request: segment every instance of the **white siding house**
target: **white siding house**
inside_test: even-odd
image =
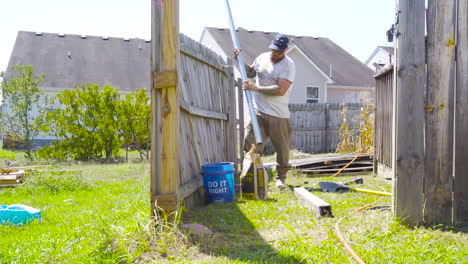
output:
[[[32,65],[36,74],[45,73],[44,82],[40,83],[40,88],[50,97],[61,91],[73,88],[88,83],[102,86],[109,85],[114,88],[118,88],[121,94],[127,94],[137,89],[144,88],[148,91],[151,85],[150,70],[150,40],[79,35],[19,31],[17,37],[6,72],[7,77],[15,63]],[[38,141],[42,140],[49,141],[54,137],[40,137]],[[3,105],[1,111],[8,111],[8,105]],[[50,106],[57,108],[61,106]]]
[[[371,55],[365,62],[366,65],[370,68],[376,72],[378,72],[382,69],[395,62],[394,49],[393,47],[379,46],[374,51]]]
[[[296,78],[291,89],[290,98],[290,104],[317,103],[332,103],[359,102],[362,97],[372,97],[374,93],[375,83],[372,70],[327,38],[296,36],[288,35],[290,42],[290,47],[287,54],[296,64]],[[246,30],[242,28],[238,28],[237,32],[245,63],[251,64],[258,55],[269,50],[268,46],[277,33]],[[233,46],[229,29],[207,27],[203,31],[200,42],[217,53],[224,58],[232,57]],[[236,78],[241,78],[238,69],[238,65],[234,63]]]
[[[296,79],[293,85],[290,96],[290,103],[294,104],[311,103],[320,103],[327,102],[328,93],[327,90],[327,85],[334,82],[319,68],[296,46],[292,46],[289,50],[287,54],[296,64]]]

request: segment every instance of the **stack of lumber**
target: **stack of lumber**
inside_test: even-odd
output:
[[[33,168],[25,167],[8,167],[6,168],[0,168],[0,188],[5,187],[15,187],[15,186],[23,183],[25,175],[26,175],[26,170],[30,170]]]
[[[343,155],[339,155],[326,157],[295,160],[290,161],[292,168],[298,169],[300,172],[308,174],[320,174],[321,176],[324,174],[334,174],[343,169],[341,172],[343,174],[353,174],[373,170],[373,154],[362,154],[356,159],[357,154]],[[349,163],[355,158],[356,158],[350,165]],[[342,168],[349,164],[345,169]]]

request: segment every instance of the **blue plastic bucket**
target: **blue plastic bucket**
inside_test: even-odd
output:
[[[224,162],[222,163],[215,163],[205,164],[201,166],[202,170],[203,182],[207,193],[207,197],[208,203],[227,203],[234,202],[234,172],[235,174],[234,164],[231,162]]]
[[[18,225],[25,224],[35,219],[42,219],[41,214],[41,210],[30,207],[25,205],[19,204],[15,204],[13,205],[0,205],[0,224],[9,224]]]

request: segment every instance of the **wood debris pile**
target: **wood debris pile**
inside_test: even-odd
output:
[[[357,155],[352,153],[351,155],[342,155],[327,157],[306,159],[294,160],[290,161],[292,168],[298,169],[300,172],[308,174],[335,174],[352,161]],[[357,173],[373,170],[373,153],[369,154],[362,154],[352,162],[349,166],[342,170],[342,173],[347,175]]]
[[[0,188],[9,187],[14,187],[23,183],[26,175],[29,171],[33,170],[33,168],[31,167],[8,167],[6,168],[0,168]]]

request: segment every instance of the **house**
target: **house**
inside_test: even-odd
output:
[[[382,46],[378,46],[370,56],[365,62],[366,65],[377,73],[378,72],[382,69],[395,62],[394,49],[393,47]]]
[[[103,86],[107,84],[114,88],[118,88],[121,94],[127,94],[137,89],[144,88],[148,90],[151,86],[151,70],[150,66],[151,50],[150,40],[93,36],[19,31],[6,71],[7,77],[13,65],[18,63],[32,65],[36,74],[45,73],[44,81],[39,86],[49,96],[67,89],[72,89],[85,83],[96,84]],[[2,105],[2,111],[8,111],[8,105]],[[52,137],[45,137],[40,140],[51,141]]]
[[[101,86],[107,84],[115,88],[120,89],[121,93],[128,93],[140,88],[149,88],[151,84],[150,73],[150,55],[151,45],[149,40],[78,35],[61,34],[19,31],[11,56],[6,73],[10,70],[12,65],[19,63],[32,65],[36,73],[45,73],[45,81],[41,83],[42,90],[51,93],[73,88],[84,83],[97,84]]]
[[[375,84],[372,71],[364,64],[329,39],[321,37],[313,37],[288,35],[291,43],[287,55],[296,63],[296,77],[290,95],[290,104],[315,103],[331,103],[358,102],[363,97],[373,96]],[[245,63],[251,64],[260,53],[269,51],[268,47],[272,39],[278,34],[274,32],[267,32],[248,30],[239,27],[237,31],[239,42],[243,52]],[[232,57],[233,45],[229,29],[206,27],[202,34],[200,42],[217,53],[224,58]],[[236,77],[241,78],[236,64],[235,70]]]

